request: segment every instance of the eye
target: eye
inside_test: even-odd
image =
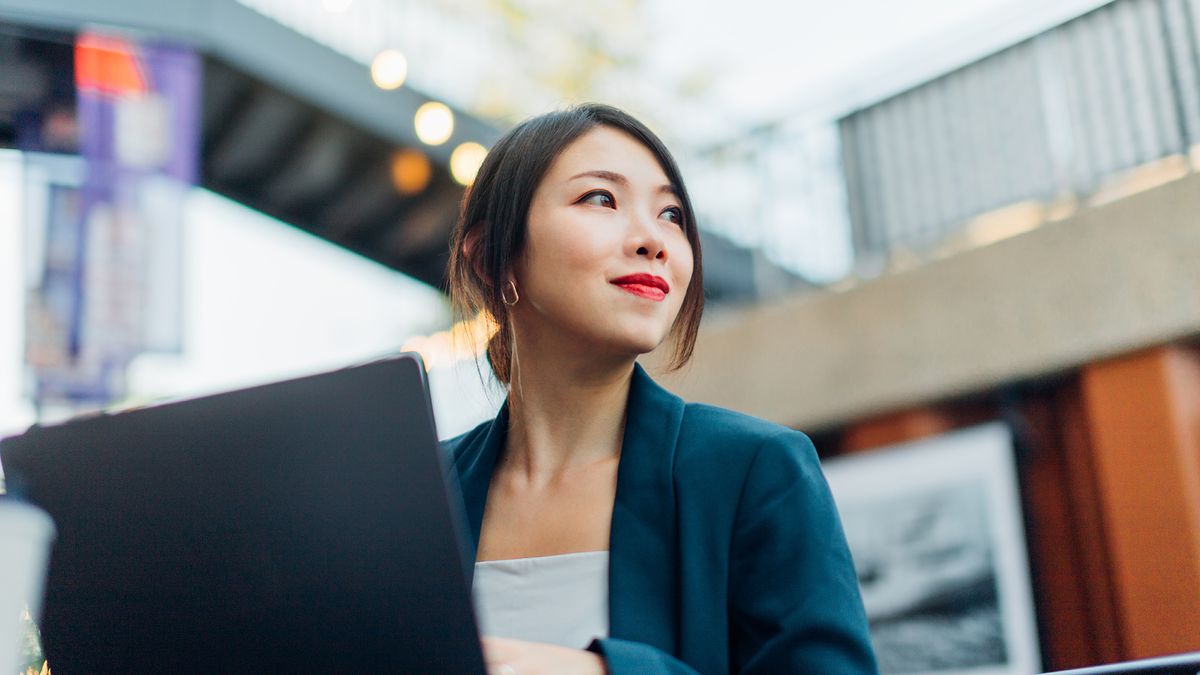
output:
[[[683,226],[683,218],[681,210],[677,207],[669,207],[660,214],[660,217],[664,218],[668,221]]]
[[[615,201],[612,195],[605,191],[593,191],[585,195],[580,199],[579,203],[583,203],[610,208],[615,208]]]

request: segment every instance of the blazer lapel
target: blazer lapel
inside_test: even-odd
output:
[[[684,401],[655,384],[638,363],[635,368],[629,397],[610,536],[609,596],[610,602],[610,633],[612,637],[644,642],[674,654],[678,636],[678,603],[676,523],[673,464],[684,408]]]
[[[485,506],[492,475],[497,461],[503,448],[508,426],[508,404],[506,400],[499,412],[487,429],[480,442],[478,449],[469,449],[460,456],[455,466],[458,476],[469,532],[468,566],[473,575]]]

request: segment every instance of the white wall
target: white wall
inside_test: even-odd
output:
[[[336,368],[398,350],[410,337],[446,328],[450,322],[447,302],[439,292],[419,282],[209,192],[197,188],[186,198],[184,230],[183,352],[179,355],[144,354],[130,368],[130,395],[135,403],[168,396],[194,395]],[[495,404],[483,394],[479,379],[469,367],[436,369],[430,375],[435,411],[443,437],[459,432],[494,412]]]
[[[446,298],[430,287],[205,190],[194,189],[185,197],[183,233],[183,346],[180,354],[144,354],[130,366],[128,404],[170,397],[191,396],[334,368],[397,351],[409,338],[447,328],[450,320]],[[0,436],[20,430],[34,421],[33,409],[24,395],[24,274],[28,267],[22,252],[31,250],[22,227],[30,205],[24,204],[24,172],[21,153],[0,151]],[[494,414],[502,396],[486,392],[473,363],[434,367],[428,377],[441,436],[456,435]]]
[[[22,187],[24,176],[21,154],[14,151],[0,150],[0,437],[30,425],[33,420],[33,412],[28,400],[23,396],[24,328],[24,289],[22,255],[23,248]]]

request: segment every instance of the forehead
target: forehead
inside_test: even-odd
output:
[[[617,172],[624,175],[634,184],[649,183],[656,187],[669,182],[656,157],[649,149],[629,134],[607,126],[598,126],[582,135],[566,147],[555,160],[547,174],[547,179],[559,181],[567,180],[581,172],[600,170]]]

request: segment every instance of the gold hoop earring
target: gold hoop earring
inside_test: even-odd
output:
[[[501,293],[502,303],[509,307],[513,307],[519,302],[520,298],[514,281],[510,279],[507,282],[508,287],[511,287],[513,298],[511,302],[505,293],[506,288],[502,286]]]

